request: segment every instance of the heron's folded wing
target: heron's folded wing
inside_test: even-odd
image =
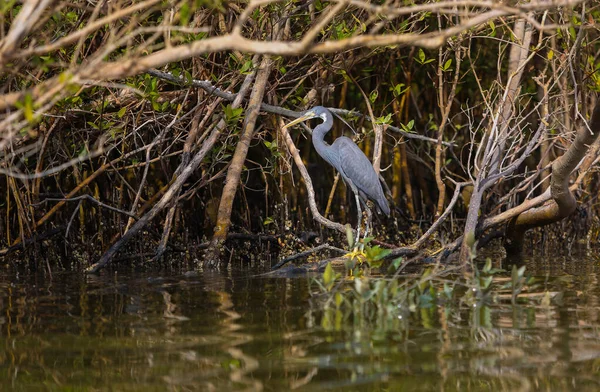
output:
[[[385,198],[378,176],[375,172],[371,163],[362,151],[351,139],[345,137],[341,137],[335,140],[340,156],[340,163],[341,169],[346,177],[352,181],[356,187],[364,193],[371,199],[376,202],[384,213],[389,214],[389,207]]]

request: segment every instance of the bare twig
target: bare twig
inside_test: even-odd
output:
[[[105,252],[98,262],[88,267],[85,272],[92,273],[96,273],[108,265],[119,250],[124,245],[161,211],[170,203],[174,196],[178,194],[183,185],[200,164],[208,152],[212,149],[225,125],[225,121],[223,118],[204,142],[202,147],[194,156],[188,165],[185,167],[169,189],[147,214],[140,218],[122,237]],[[254,71],[246,77],[240,91],[240,93],[232,105],[240,106],[242,98],[249,89],[254,77]]]
[[[81,202],[79,201],[85,200],[89,201],[103,208],[125,215],[137,221],[139,218],[138,216],[130,212],[111,206],[96,199],[92,196],[88,194],[70,198],[46,198],[38,203],[33,204],[33,206],[37,206],[45,204],[49,202],[57,201],[62,203],[76,201]]]
[[[319,223],[331,229],[337,230],[342,233],[346,233],[346,226],[340,224],[329,220],[320,214],[316,205],[314,189],[309,175],[296,147],[295,146],[286,128],[283,128],[283,124],[281,121],[280,126],[280,131],[283,137],[289,151],[292,156],[297,167],[300,172],[305,184],[308,194],[309,202],[309,206],[314,219]]]

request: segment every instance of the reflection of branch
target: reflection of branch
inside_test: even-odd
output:
[[[310,369],[305,376],[294,380],[291,380],[289,385],[291,390],[297,389],[302,387],[310,383],[312,380],[318,373],[319,368],[315,366]]]

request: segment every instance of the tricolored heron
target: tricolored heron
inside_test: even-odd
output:
[[[360,228],[362,219],[361,201],[366,209],[369,221],[372,215],[366,203],[370,198],[384,214],[389,215],[390,209],[386,199],[378,176],[369,160],[363,152],[350,138],[343,136],[336,139],[331,145],[324,141],[324,137],[331,129],[333,125],[333,115],[329,110],[321,106],[316,106],[306,112],[300,117],[284,126],[286,128],[313,118],[319,118],[323,120],[312,132],[312,142],[318,154],[338,171],[344,180],[351,188],[355,196],[358,214],[357,234],[356,243],[360,240]],[[367,222],[365,237],[368,233],[369,227]]]

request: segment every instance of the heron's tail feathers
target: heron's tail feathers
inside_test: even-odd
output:
[[[377,204],[379,208],[385,215],[389,216],[390,214],[390,208],[388,203],[386,199],[383,196],[377,200]]]

